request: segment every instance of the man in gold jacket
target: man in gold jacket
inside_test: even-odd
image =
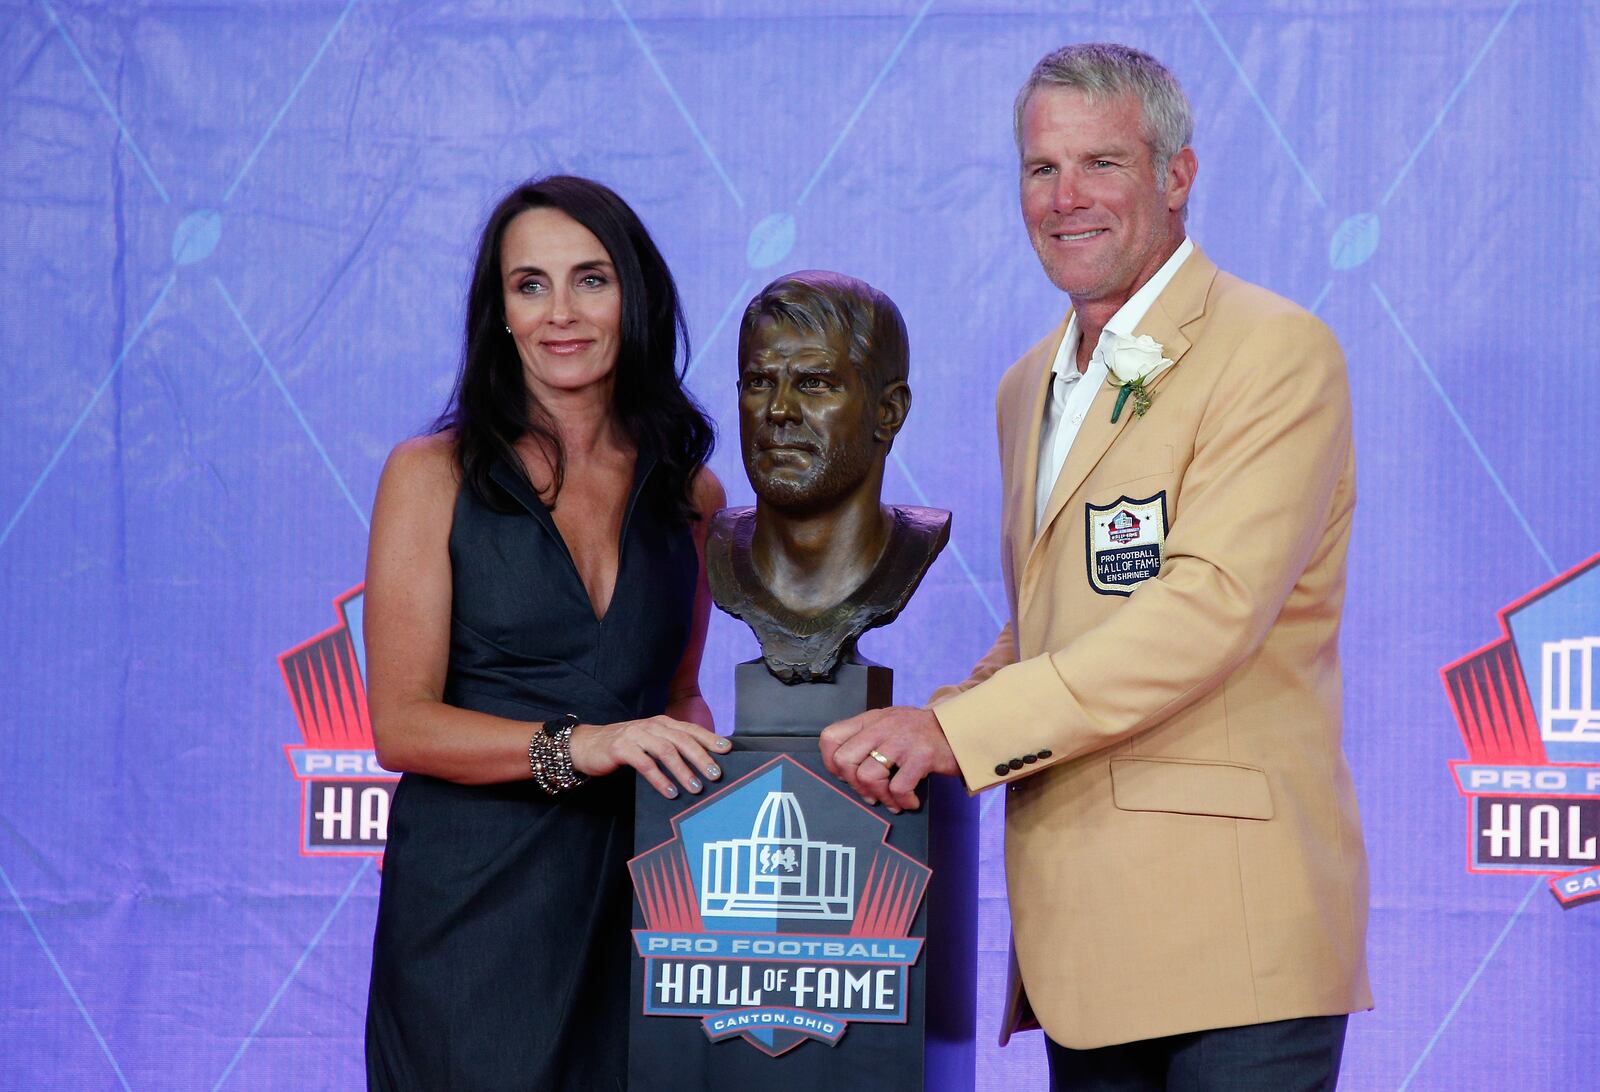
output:
[[[1003,491],[1003,567],[1011,620],[968,680],[935,693],[930,710],[894,706],[830,726],[822,740],[824,759],[868,801],[916,808],[915,788],[928,772],[960,775],[973,793],[1004,782],[1014,961],[1002,1039],[1034,1018],[1047,1034],[1053,1088],[1287,1089],[1335,1086],[1348,1013],[1372,1006],[1364,959],[1368,880],[1354,790],[1342,749],[1338,637],[1355,488],[1347,375],[1339,345],[1324,323],[1292,303],[1220,271],[1186,236],[1183,213],[1197,170],[1190,106],[1172,74],[1152,57],[1120,45],[1065,47],[1040,61],[1016,100],[1022,215],[1047,276],[1072,299],[1068,317],[1005,373],[997,397]]]

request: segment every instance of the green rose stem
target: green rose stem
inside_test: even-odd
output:
[[[1119,391],[1110,420],[1114,424],[1118,422],[1120,415],[1131,392],[1132,388],[1130,384],[1124,384],[1119,389]]]

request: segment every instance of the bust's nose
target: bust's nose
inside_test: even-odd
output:
[[[780,423],[797,420],[799,416],[796,401],[796,392],[792,384],[785,380],[780,380],[774,387],[767,405],[767,418],[774,423]]]

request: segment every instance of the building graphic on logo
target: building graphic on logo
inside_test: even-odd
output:
[[[850,920],[854,911],[855,847],[809,840],[803,810],[793,792],[768,792],[747,838],[705,843],[703,851],[701,906],[702,914],[757,918]]]
[[[1589,637],[1544,642],[1542,648],[1541,738],[1547,743],[1600,743],[1600,692],[1596,685],[1600,678],[1600,637]]]
[[[1600,898],[1600,558],[1599,554],[1499,611],[1502,638],[1443,668],[1442,675],[1469,757],[1451,763],[1458,789],[1468,801],[1468,867],[1472,872],[1546,874],[1556,901],[1568,909]]]
[[[1114,542],[1120,544],[1132,541],[1139,536],[1141,521],[1127,509],[1123,509],[1114,516],[1107,525],[1109,538]]]
[[[642,928],[634,929],[635,947],[643,965],[643,1013],[648,1017],[696,1017],[712,1042],[740,1036],[766,1055],[778,1056],[811,1038],[836,1046],[851,1022],[906,1023],[907,988],[924,940],[912,933],[932,871],[886,842],[891,824],[788,755],[779,755],[672,818],[673,838],[629,861]]]
[[[301,854],[309,856],[381,856],[386,842],[389,808],[397,776],[377,765],[365,692],[362,611],[364,585],[358,585],[333,600],[339,623],[277,657],[303,741],[284,746],[295,777],[302,787]]]

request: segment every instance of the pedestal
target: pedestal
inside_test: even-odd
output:
[[[832,682],[784,684],[772,675],[759,658],[735,666],[735,740],[744,740],[753,737],[800,737],[814,741],[828,725],[866,710],[886,707],[893,703],[893,672],[889,668],[861,659],[839,664]]]

